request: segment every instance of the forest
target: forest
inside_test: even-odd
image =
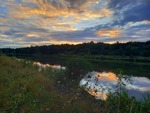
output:
[[[94,43],[92,40],[91,42],[79,44],[77,45],[71,45],[67,44],[57,45],[51,45],[35,46],[20,48],[2,48],[0,49],[0,53],[1,53],[9,55],[50,55],[59,54],[76,55],[100,55],[117,56],[128,56],[132,57],[134,56],[149,57],[150,55],[150,41],[144,42],[133,42],[121,43],[117,42],[113,44],[108,44],[100,42]]]

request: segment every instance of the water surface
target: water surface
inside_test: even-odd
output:
[[[75,78],[80,78],[80,74],[84,76],[84,78],[81,78],[80,85],[81,87],[86,86],[85,89],[86,90],[92,95],[93,95],[98,99],[106,99],[109,91],[114,92],[116,89],[117,79],[118,79],[116,75],[120,73],[127,76],[131,76],[132,83],[131,83],[124,80],[121,80],[125,82],[126,86],[126,90],[130,96],[134,96],[138,99],[141,99],[148,94],[150,94],[150,64],[148,63],[129,62],[119,61],[104,60],[92,61],[88,59],[78,58],[62,57],[58,57],[54,56],[56,57],[37,57],[35,58],[33,57],[29,59],[35,61],[35,64],[40,66],[42,67],[47,66],[53,68],[61,69],[65,69],[73,71],[74,75],[72,75],[77,77]]]
[[[118,78],[116,74],[112,72],[96,72],[92,71],[94,72],[89,72],[80,82],[80,86],[84,88],[88,93],[94,96],[95,96],[96,99],[100,99],[105,100],[107,99],[107,94],[110,92],[114,93],[117,89]],[[149,94],[150,94],[150,79],[149,79],[145,77],[137,77],[133,76],[126,80],[123,78],[121,78],[121,80],[125,85],[124,89],[128,92],[129,96],[133,96],[136,97],[137,100],[141,99]]]

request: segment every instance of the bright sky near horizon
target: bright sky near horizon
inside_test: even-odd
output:
[[[107,42],[112,43],[117,41],[121,42],[134,41],[145,41],[150,40],[150,0],[0,0],[0,48],[11,47],[24,47],[34,45],[39,45],[62,44],[66,43],[71,44],[75,44],[92,41],[99,42]]]

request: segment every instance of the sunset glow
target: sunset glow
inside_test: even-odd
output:
[[[118,42],[137,41],[145,41],[149,40],[150,32],[149,34],[150,26],[150,12],[149,14],[150,7],[150,3],[148,0],[140,1],[142,0],[127,1],[123,1],[103,0],[43,0],[0,0],[0,40],[1,48],[6,47],[22,47],[34,45],[44,45],[44,41],[46,45],[57,44],[62,44],[66,43],[71,44],[79,44],[79,43],[92,41],[99,42],[113,42],[120,41]]]
[[[120,30],[99,30],[99,32],[98,30],[96,34],[100,36],[108,37],[112,37],[113,38],[121,36],[121,32],[123,31]]]

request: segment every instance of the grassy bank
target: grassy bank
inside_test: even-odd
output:
[[[106,61],[104,60],[109,61],[117,61],[124,62],[122,61],[128,62],[143,63],[150,63],[150,57],[136,56],[131,55],[131,56],[115,55],[96,55],[80,54],[75,55],[77,54],[55,54],[57,55],[53,54],[55,55],[43,55],[42,54],[42,58],[43,56],[48,58],[51,57],[66,58],[72,57],[74,58],[81,57],[79,58],[84,58],[95,61],[102,61],[100,60]],[[41,55],[35,54],[36,55],[26,54],[8,54],[10,53],[6,54],[6,55],[13,56],[21,57],[26,58],[24,57],[29,58],[33,58],[31,57],[37,58],[35,57],[40,58],[41,56]]]
[[[10,58],[5,56],[0,56],[0,112],[5,113],[12,112],[17,113],[15,112],[21,113],[19,112],[29,113],[33,112],[34,113],[38,112],[41,113],[47,112],[54,113],[71,113],[82,112],[80,113],[96,111],[100,108],[99,107],[96,103],[92,107],[90,103],[90,102],[95,101],[93,97],[89,97],[89,103],[86,99],[89,95],[83,92],[78,88],[74,89],[68,86],[68,87],[62,84],[60,80],[64,77],[64,72],[61,70],[57,70],[47,69],[40,72],[39,72],[37,67],[32,65],[32,63],[26,63],[26,61],[18,61],[14,58]]]
[[[54,57],[58,57],[69,58],[69,57],[76,58],[83,58],[93,61],[108,61],[112,62],[113,61],[121,62],[125,62],[140,63],[146,63],[146,64],[150,63],[150,57],[146,57],[134,56],[117,56],[103,55],[57,55],[55,56],[54,54]]]
[[[38,72],[38,66],[33,66],[31,62],[23,60],[18,60],[15,58],[3,56],[0,56],[0,112],[3,113],[59,113],[114,113],[118,112],[123,113],[146,113],[150,112],[149,109],[149,103],[150,99],[143,101],[139,102],[134,99],[136,98],[131,98],[127,95],[123,93],[122,94],[112,95],[109,96],[108,100],[104,101],[99,100],[95,100],[95,98],[91,96],[81,88],[79,88],[78,81],[73,80],[66,76],[67,73],[63,70],[56,70],[49,68],[44,69]],[[117,107],[116,111],[113,109]]]

